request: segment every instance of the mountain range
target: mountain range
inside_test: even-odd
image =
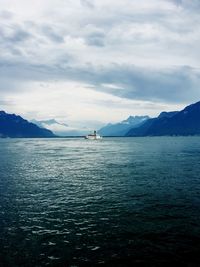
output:
[[[200,133],[200,102],[197,102],[197,103],[190,105],[186,107],[182,110],[178,112],[179,111],[171,112],[163,112],[156,118],[151,119],[147,120],[144,124],[136,128],[133,128],[129,130],[126,134],[126,136],[155,136],[176,135],[180,135],[184,136],[189,135],[199,135]]]
[[[8,114],[4,111],[0,111],[0,137],[21,138],[32,138],[55,137],[55,136],[52,131],[51,131],[47,129],[41,128],[34,124],[24,119],[20,116],[13,114]]]
[[[103,136],[125,136],[128,131],[133,128],[137,126],[138,127],[142,125],[143,123],[149,119],[150,119],[149,116],[129,116],[127,119],[115,124],[112,124],[110,123],[98,130],[98,133]]]
[[[31,122],[35,124],[41,128],[49,129],[50,130],[54,133],[59,136],[82,136],[87,135],[89,130],[87,129],[78,129],[74,127],[72,127],[65,123],[58,122],[58,121],[54,119],[51,119],[47,120],[32,120]]]
[[[131,116],[127,119],[115,124],[108,124],[100,129],[98,133],[104,136],[153,136],[176,135],[180,135],[184,136],[189,135],[200,135],[200,101],[185,107],[182,111],[165,112],[161,112],[159,116],[155,118],[151,118],[147,116]],[[70,127],[66,124],[60,123],[54,119],[39,121],[33,120],[35,121],[30,122],[15,114],[9,114],[4,111],[0,111],[0,137],[4,137],[19,138],[23,137],[27,138],[44,137],[55,137],[59,135],[68,136],[78,136],[87,134],[89,130],[85,129],[85,132],[81,132]]]

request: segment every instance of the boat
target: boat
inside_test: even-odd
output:
[[[85,139],[93,140],[97,140],[102,139],[102,138],[103,137],[98,134],[97,133],[95,130],[93,134],[89,134],[85,136]]]

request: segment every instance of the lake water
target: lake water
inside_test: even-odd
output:
[[[97,141],[92,141],[81,139],[0,139],[0,266],[6,267],[71,266],[169,266],[173,263],[177,266],[200,266],[200,137],[153,137],[149,138],[107,138]]]

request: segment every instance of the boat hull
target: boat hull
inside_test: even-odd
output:
[[[102,137],[98,135],[94,136],[90,135],[85,136],[85,139],[92,140],[98,140],[102,139]]]

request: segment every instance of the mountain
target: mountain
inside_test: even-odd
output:
[[[98,129],[98,133],[103,136],[122,136],[126,135],[127,132],[134,127],[137,127],[141,125],[150,118],[147,116],[129,116],[128,119],[124,120],[121,122],[114,124],[108,124],[100,129],[99,131]]]
[[[178,113],[178,111],[166,112],[164,111],[163,113],[162,111],[158,117],[159,118],[170,118],[174,116],[174,115]]]
[[[32,122],[38,126],[42,128],[44,128],[48,129],[52,131],[56,134],[60,136],[82,136],[88,134],[88,129],[79,129],[72,127],[71,128],[68,124],[59,122],[57,120],[53,119],[49,119],[49,120],[34,120],[30,121]]]
[[[8,114],[4,111],[0,111],[0,137],[20,138],[26,138],[51,137],[55,137],[55,135],[49,130],[42,128],[41,128],[34,124],[30,122],[29,122],[21,117],[14,114]]]
[[[56,125],[54,124],[66,127],[68,127],[68,125],[64,123],[61,123],[55,120],[56,119],[42,120],[38,121],[33,119],[32,121],[31,119],[31,122],[37,125],[41,128],[47,128],[47,126]]]
[[[178,112],[163,113],[163,112],[156,118],[151,119],[145,122],[144,124],[137,128],[132,128],[127,134],[127,136],[153,136],[176,135],[196,135],[200,134],[200,102],[197,102],[197,103],[190,105],[186,107],[182,110]]]

